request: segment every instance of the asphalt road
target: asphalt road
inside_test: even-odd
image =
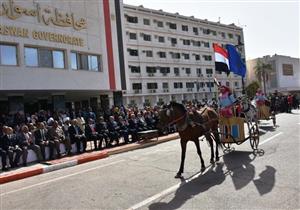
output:
[[[209,165],[209,149],[206,141],[200,142],[206,164],[207,170],[200,175],[200,162],[193,143],[189,143],[186,160],[184,176],[185,180],[174,179],[180,163],[180,147],[178,139],[173,141],[147,148],[112,156],[108,158],[69,168],[1,185],[0,190],[0,210],[23,209],[106,209],[110,210],[121,209],[226,209],[300,209],[299,194],[300,184],[300,156],[299,152],[300,130],[300,111],[293,114],[277,114],[278,127],[274,130],[270,120],[261,124],[261,138],[260,147],[265,153],[255,156],[252,152],[249,141],[235,147],[235,151],[221,156],[220,163],[213,165]]]

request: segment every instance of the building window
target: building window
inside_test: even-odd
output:
[[[145,25],[150,25],[150,20],[148,19],[143,19],[144,26]]]
[[[147,89],[157,89],[158,87],[157,83],[147,83]]]
[[[159,57],[162,58],[166,58],[166,52],[158,52]]]
[[[291,64],[282,64],[283,75],[288,76],[293,76],[294,75],[293,72],[293,65]]]
[[[169,23],[169,28],[172,29],[176,30],[177,29],[177,25],[174,23]]]
[[[210,29],[203,29],[203,34],[209,35],[210,33]]]
[[[171,73],[170,72],[170,68],[168,67],[160,67],[160,73],[165,74]]]
[[[163,27],[163,22],[161,21],[157,21],[157,26],[159,27]]]
[[[198,47],[202,46],[201,45],[201,41],[192,41],[192,45]]]
[[[129,39],[133,40],[137,40],[137,34],[135,33],[129,33]]]
[[[213,30],[210,30],[210,31],[215,37],[217,34],[217,32]]]
[[[173,59],[180,59],[181,58],[180,53],[175,53],[171,52],[171,55]]]
[[[158,42],[163,43],[165,42],[165,37],[161,36],[158,37]]]
[[[175,67],[174,70],[174,74],[177,76],[181,75],[180,74],[179,68],[177,67]]]
[[[206,82],[206,86],[210,88],[214,87],[214,83],[212,82]]]
[[[211,61],[212,60],[212,56],[210,55],[203,55],[204,60],[207,61]]]
[[[195,60],[198,61],[200,60],[200,55],[199,54],[195,54]]]
[[[144,41],[151,41],[151,35],[145,34],[143,34],[143,37]]]
[[[186,88],[194,88],[194,83],[192,82],[186,82]]]
[[[64,58],[64,52],[62,51],[58,51],[54,50],[56,51],[52,51],[53,63],[53,67],[55,68],[59,68],[63,69],[65,67]],[[90,69],[93,70],[97,70],[98,65],[98,61],[97,56],[91,56],[91,65],[92,65]]]
[[[225,39],[226,38],[226,34],[223,32],[221,32],[222,39],[223,37]]]
[[[162,85],[163,90],[164,89],[168,89],[169,88],[169,84],[167,82],[163,82]]]
[[[210,46],[209,42],[203,42],[204,46],[204,47],[209,48]]]
[[[233,38],[233,34],[229,33],[228,32],[228,36],[231,40]]]
[[[152,74],[156,73],[157,69],[156,71],[156,67],[146,66],[146,72],[150,74]]]
[[[65,55],[64,51],[60,50],[54,50],[43,48],[42,48],[25,47],[25,65],[31,67],[38,67],[55,68],[64,69],[65,67]]]
[[[142,88],[142,84],[140,83],[133,83],[132,85],[132,89],[135,90],[141,90]]]
[[[127,16],[127,22],[132,23],[138,23],[138,17]]]
[[[239,88],[237,87],[239,87],[239,83],[237,82],[234,83],[235,87]]]
[[[25,51],[25,62],[26,66],[33,67],[37,67],[38,65],[38,52],[37,48],[27,48],[26,46]]]
[[[206,69],[206,74],[210,75],[213,74],[213,69]]]
[[[185,71],[187,75],[191,74],[191,68],[185,68]]]
[[[192,43],[190,42],[192,41],[188,40],[183,39],[183,45],[190,45]]]
[[[182,89],[183,87],[183,83],[181,82],[175,82],[174,84],[174,88],[177,89]]]
[[[171,44],[173,45],[177,44],[177,40],[178,39],[174,38],[169,39],[171,40]]]
[[[201,76],[202,75],[202,71],[201,68],[197,68],[196,70],[197,76]]]
[[[190,55],[186,53],[182,53],[183,56],[185,60],[189,60],[190,59]]]
[[[182,25],[182,31],[188,31],[188,26],[186,25]]]
[[[129,55],[132,56],[138,56],[138,50],[134,49],[128,49]]]
[[[140,66],[129,66],[130,70],[131,68],[131,73],[140,73]]]
[[[101,69],[100,56],[98,55],[85,54],[76,52],[71,52],[71,63],[72,69],[77,70],[82,70],[97,71],[101,71]]]
[[[227,87],[230,87],[230,82],[227,81],[226,84]]]
[[[196,35],[198,35],[198,28],[197,27],[193,27],[193,33]]]
[[[14,45],[4,44],[0,44],[0,65],[5,65],[16,66],[17,64],[17,47]]]
[[[150,50],[146,50],[145,53],[146,53],[146,57],[153,57],[153,51]]]

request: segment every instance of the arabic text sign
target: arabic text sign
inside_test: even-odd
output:
[[[28,9],[18,5],[12,0],[8,0],[8,2],[3,2],[0,9],[0,16],[5,16],[11,20],[15,20],[23,16],[23,15],[27,16],[36,17],[38,21],[44,23],[45,25],[49,25],[51,24],[62,27],[71,27],[78,31],[87,28],[87,23],[86,19],[82,18],[77,19],[76,21],[73,13],[63,13],[59,12],[57,8],[52,9],[50,8],[41,8],[39,3],[34,4],[35,7],[33,8]]]

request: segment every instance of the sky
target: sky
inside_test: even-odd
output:
[[[123,3],[136,6],[142,5],[146,8],[157,9],[161,9],[167,12],[174,13],[178,12],[180,15],[191,16],[201,19],[207,19],[216,22],[220,19],[221,23],[228,24],[234,23],[234,24],[243,28],[244,35],[246,59],[251,59],[268,55],[272,55],[276,54],[289,56],[299,58],[300,20],[300,5],[299,0],[285,0],[281,1],[277,0],[123,0]]]

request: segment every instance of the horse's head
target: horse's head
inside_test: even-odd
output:
[[[157,126],[161,129],[166,127],[177,122],[178,118],[179,119],[186,114],[186,110],[184,106],[175,102],[171,102],[171,103],[164,107],[159,113],[159,121]]]

